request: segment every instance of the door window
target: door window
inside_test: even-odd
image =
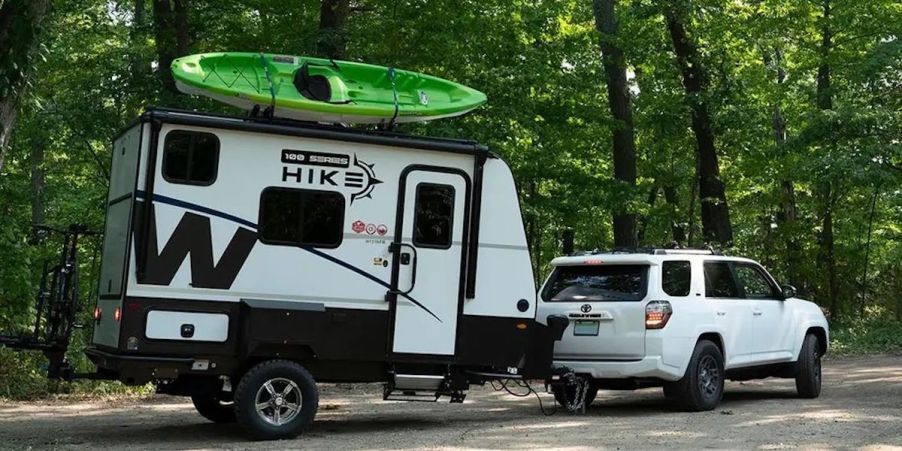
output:
[[[757,268],[751,265],[743,265],[735,265],[736,274],[738,281],[744,292],[746,298],[755,299],[770,299],[777,298],[774,288],[761,271]]]
[[[453,186],[427,183],[421,183],[417,185],[413,228],[413,243],[418,247],[446,249],[450,248],[452,243],[453,218],[455,199],[455,191]]]
[[[691,280],[691,266],[689,261],[664,261],[662,267],[662,288],[665,293],[671,296],[688,296],[690,292]]]
[[[739,292],[732,273],[731,266],[728,262],[705,262],[704,265],[706,297],[715,298],[740,298]]]

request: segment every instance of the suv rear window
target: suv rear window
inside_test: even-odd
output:
[[[628,301],[638,301],[644,298],[647,290],[648,265],[599,265],[595,266],[557,266],[542,294],[544,301],[555,302]]]

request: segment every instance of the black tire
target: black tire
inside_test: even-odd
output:
[[[307,370],[297,363],[284,360],[271,360],[259,364],[250,369],[241,379],[235,392],[235,410],[238,421],[253,438],[260,440],[286,439],[295,437],[312,424],[318,408],[318,391],[313,378]],[[258,412],[258,405],[267,405]]]
[[[575,396],[575,387],[570,386],[565,388],[563,387],[557,386],[552,389],[552,392],[557,403],[561,406],[566,406],[565,390],[567,392],[567,396],[571,399]],[[592,382],[590,380],[585,397],[585,406],[589,407],[597,396],[598,390],[597,386]]]
[[[721,401],[724,389],[724,361],[721,351],[713,342],[706,340],[700,340],[695,347],[684,377],[678,381],[666,384],[664,388],[665,395],[676,403],[683,411],[702,411],[713,410]]]
[[[798,395],[803,398],[816,398],[820,395],[822,378],[821,359],[818,347],[819,343],[819,339],[813,334],[808,334],[805,338],[799,356],[797,364],[796,385]]]
[[[205,418],[215,423],[232,423],[236,421],[236,416],[233,402],[221,399],[219,396],[203,395],[193,395],[191,399],[198,413]]]

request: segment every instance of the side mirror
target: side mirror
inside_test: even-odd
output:
[[[795,297],[797,293],[797,289],[793,286],[788,284],[784,284],[781,286],[782,290],[782,294],[784,299]]]

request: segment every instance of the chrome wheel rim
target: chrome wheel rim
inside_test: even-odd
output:
[[[705,355],[699,363],[698,384],[700,392],[707,398],[715,397],[719,389],[720,379],[720,371],[716,361],[713,356]]]
[[[258,415],[269,424],[280,426],[290,422],[299,415],[302,404],[302,396],[297,384],[289,379],[281,378],[274,378],[267,381],[258,389],[255,400],[255,407]]]

